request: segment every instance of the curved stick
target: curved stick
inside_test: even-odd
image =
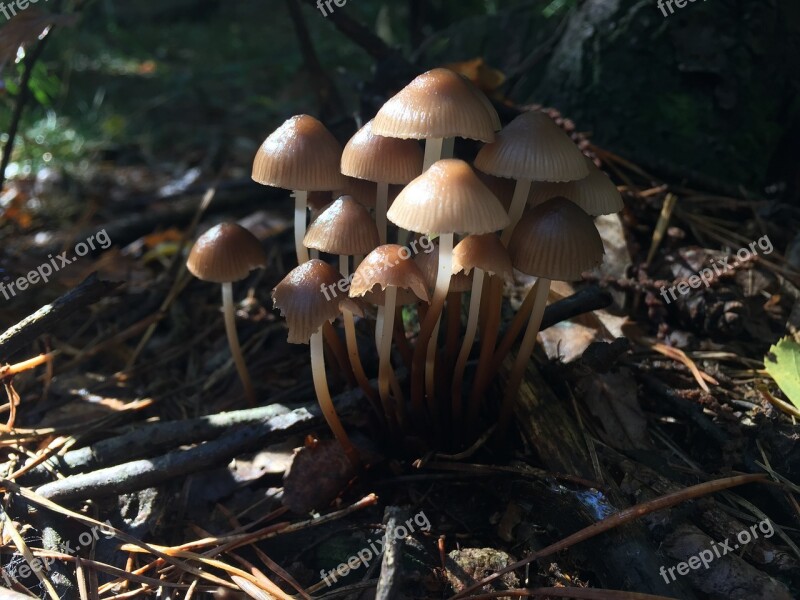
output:
[[[336,413],[327,382],[325,368],[322,333],[318,330],[310,337],[310,349],[312,372],[315,390],[320,407],[327,423],[342,447],[348,458],[354,466],[358,466],[360,462],[359,456],[346,433]]]
[[[255,406],[256,402],[256,397],[245,361],[241,349],[236,329],[235,318],[235,311],[233,299],[232,282],[222,283],[223,312],[226,332],[233,359],[242,384],[249,406]]]

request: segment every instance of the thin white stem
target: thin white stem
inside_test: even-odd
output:
[[[527,199],[533,182],[530,180],[521,179],[517,181],[509,212],[510,225],[502,232],[501,239],[502,243],[507,246],[510,240],[514,230],[522,215],[527,203]]]
[[[378,384],[380,397],[388,416],[388,409],[391,405],[389,394],[390,384],[390,375],[392,370],[391,361],[391,345],[393,333],[393,323],[396,310],[397,286],[387,286],[384,293],[384,305],[379,307],[377,319],[380,324],[381,334],[378,350],[379,358],[379,369]],[[398,411],[392,411],[393,415]]]
[[[331,397],[326,378],[324,356],[322,331],[318,330],[310,337],[310,349],[312,373],[315,390],[320,407],[324,417],[334,435],[341,445],[345,453],[353,465],[357,466],[360,460],[357,452],[346,433],[337,414]]]
[[[454,371],[452,383],[452,395],[453,417],[457,428],[461,419],[462,407],[462,396],[463,379],[469,355],[477,333],[482,291],[485,271],[475,267],[470,300],[470,308],[464,337]]]
[[[444,138],[426,138],[423,168],[423,172],[436,162],[441,159],[444,142]]]
[[[294,231],[296,252],[298,264],[302,264],[309,261],[308,249],[304,246],[303,241],[306,233],[307,221],[307,205],[308,191],[295,190],[293,194],[295,202],[294,219]]]
[[[428,396],[429,408],[433,411],[435,400],[435,360],[437,341],[436,333],[438,332],[440,319],[445,300],[447,296],[452,275],[452,257],[454,238],[454,233],[444,233],[439,236],[439,259],[436,282],[432,302],[425,321],[429,328],[426,332],[421,331],[418,343],[425,343],[425,376],[426,388]],[[427,333],[431,332],[426,337],[423,333]]]
[[[375,215],[376,213],[376,224],[378,231],[380,244],[383,245],[387,243],[387,219],[388,199],[389,183],[377,182],[377,193]]]
[[[454,136],[449,138],[445,138],[442,145],[441,159],[452,158],[454,157],[454,148],[455,140]]]
[[[255,406],[256,402],[256,397],[249,374],[241,349],[236,329],[235,318],[235,310],[233,298],[232,282],[222,283],[223,312],[225,327],[228,340],[234,362],[243,386],[246,397],[250,406]]]
[[[498,431],[504,430],[513,412],[513,406],[527,366],[534,349],[537,336],[540,328],[550,289],[551,280],[546,278],[539,278],[538,283],[529,293],[535,294],[534,304],[525,334],[522,341],[511,372],[507,381],[499,424]]]

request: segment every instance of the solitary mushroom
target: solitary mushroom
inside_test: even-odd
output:
[[[416,411],[422,408],[424,373],[426,369],[433,370],[434,366],[430,361],[426,364],[425,359],[432,334],[436,328],[447,294],[452,274],[452,258],[454,233],[477,234],[499,231],[509,224],[508,217],[496,197],[480,181],[467,163],[456,159],[447,159],[438,162],[408,185],[400,194],[388,211],[388,219],[397,225],[411,231],[424,234],[439,233],[439,258],[437,279],[431,306],[421,324],[417,345],[414,352],[411,381],[412,403]],[[429,388],[430,402],[433,403],[434,390]]]
[[[351,462],[357,466],[359,462],[359,456],[346,433],[337,415],[326,379],[322,334],[321,330],[324,324],[337,317],[342,307],[361,315],[359,307],[349,297],[324,294],[322,290],[334,289],[343,278],[333,267],[318,259],[311,259],[292,270],[272,291],[274,305],[286,319],[288,327],[288,342],[298,344],[310,343],[311,366],[315,390],[320,407],[327,422]]]
[[[295,245],[298,263],[308,261],[308,252],[303,244],[307,223],[307,202],[308,192],[337,190],[342,188],[344,181],[339,169],[342,147],[320,121],[308,115],[299,115],[289,119],[271,134],[260,147],[255,157],[252,172],[252,179],[263,185],[293,190],[293,196],[295,200],[294,225]]]
[[[558,197],[549,200],[526,212],[517,227],[509,245],[509,251],[514,267],[524,273],[538,277],[537,283],[528,293],[535,295],[529,322],[506,386],[500,421],[501,430],[510,418],[514,399],[518,391],[527,364],[533,351],[549,292],[551,280],[572,281],[580,279],[582,273],[601,263],[604,252],[603,243],[591,217],[570,200]]]
[[[350,291],[350,297],[362,297],[378,286],[383,293],[381,298],[382,302],[379,306],[377,329],[380,335],[378,342],[379,366],[379,392],[387,417],[391,414],[400,415],[402,411],[398,409],[403,398],[396,398],[395,411],[390,411],[389,388],[392,375],[391,358],[391,345],[398,290],[411,290],[420,300],[429,301],[429,296],[423,275],[413,260],[409,260],[411,254],[408,248],[395,244],[381,245],[367,255],[355,272]]]
[[[372,131],[372,120],[359,130],[346,144],[341,158],[341,172],[346,176],[377,183],[375,211],[378,234],[381,244],[387,244],[387,232],[386,213],[388,208],[389,184],[405,185],[422,173],[423,154],[417,142],[413,140],[392,138],[375,135]]]
[[[255,405],[256,397],[241,349],[236,330],[232,283],[246,278],[253,269],[266,267],[266,255],[258,239],[246,229],[235,223],[222,223],[210,229],[198,238],[191,250],[187,262],[187,268],[193,275],[202,280],[222,284],[223,312],[227,337],[236,368],[243,385],[244,391],[250,405]]]

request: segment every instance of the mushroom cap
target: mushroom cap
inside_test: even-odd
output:
[[[531,192],[527,200],[531,206],[535,206],[551,198],[558,196],[564,197],[572,201],[590,215],[594,216],[617,213],[625,206],[617,188],[605,172],[596,167],[591,160],[586,159],[590,174],[584,179],[568,182],[536,182],[532,184]]]
[[[482,148],[475,159],[475,166],[480,170],[495,176],[536,181],[570,181],[584,178],[589,174],[584,155],[565,132],[545,113],[538,111],[529,111],[521,114],[508,124],[497,136],[496,140]]]
[[[376,207],[377,195],[377,183],[371,181],[350,177],[343,177],[345,183],[337,195],[350,195],[358,202],[368,208],[373,209]],[[388,204],[390,205],[404,187],[401,185],[393,185],[389,184]]]
[[[430,290],[434,290],[438,273],[439,255],[438,248],[429,252],[422,252],[417,254],[414,259],[424,276],[426,284]],[[449,285],[448,292],[463,292],[471,290],[473,276],[462,272],[456,273],[454,268]]]
[[[349,293],[351,297],[364,296],[376,286],[380,286],[380,290],[385,290],[387,286],[393,286],[399,289],[410,289],[420,300],[429,301],[429,296],[423,275],[419,268],[411,258],[411,253],[408,248],[395,244],[387,244],[379,246],[369,253],[354,272]]]
[[[468,236],[458,243],[453,250],[453,273],[459,273],[463,272],[468,275],[473,268],[478,268],[490,275],[512,276],[513,272],[512,262],[507,249],[502,243],[497,235],[491,234],[473,235]]]
[[[479,179],[471,167],[464,161],[457,159],[445,159],[435,163],[424,173],[408,184],[398,196],[387,213],[388,220],[405,229],[420,233],[456,233],[477,234],[498,231],[509,225],[509,218],[499,201]]]
[[[526,211],[514,230],[509,246],[509,251],[514,267],[526,274],[562,281],[573,281],[581,278],[581,274],[602,262],[604,251],[603,243],[591,217],[574,203],[562,197],[556,197]]]
[[[406,184],[422,173],[423,163],[423,152],[418,142],[410,139],[402,139],[379,136],[372,132],[373,121],[369,121],[346,143],[341,160],[341,173],[347,176],[364,180],[394,184]]]
[[[308,248],[312,248],[328,253],[342,255],[361,255],[369,253],[380,243],[377,228],[368,211],[365,207],[354,200],[351,196],[343,195],[322,212],[311,224],[306,233],[303,243]]]
[[[447,69],[437,68],[420,75],[383,105],[375,117],[372,128],[373,133],[388,137],[408,139],[446,138],[459,137],[488,142],[495,139],[495,127],[499,119],[491,103],[479,96],[482,92],[463,77]]]
[[[312,259],[289,272],[285,278],[272,290],[273,304],[286,319],[288,327],[288,342],[298,344],[308,343],[312,335],[318,331],[324,323],[337,317],[343,306],[357,314],[362,314],[361,308],[345,294],[340,292],[338,284],[346,279],[334,267],[318,259]]]
[[[320,121],[310,115],[298,115],[287,120],[266,139],[260,147],[255,156],[252,172],[252,179],[260,184],[287,189],[309,191],[323,191],[340,189],[344,183],[339,169],[342,150],[341,145]]]
[[[266,267],[267,258],[259,240],[248,230],[236,223],[221,223],[208,230],[197,239],[191,250],[186,264],[189,271],[196,277],[204,281],[219,283],[229,283],[245,279],[252,269]]]
[[[430,303],[430,300],[422,300],[410,289],[406,289],[398,288],[395,302],[397,306],[403,306],[414,305],[424,301]],[[363,301],[369,304],[380,306],[385,306],[385,301],[386,291],[376,287],[363,295]]]

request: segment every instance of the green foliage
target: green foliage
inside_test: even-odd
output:
[[[791,403],[800,409],[800,345],[787,337],[771,347],[769,353],[765,359],[765,368],[769,375],[774,379]]]

